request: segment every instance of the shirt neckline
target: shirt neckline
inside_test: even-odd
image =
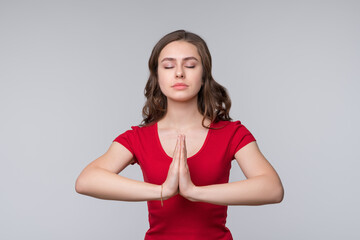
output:
[[[191,159],[197,157],[203,150],[206,146],[212,132],[211,126],[212,128],[213,126],[213,122],[211,122],[210,125],[210,130],[209,128],[205,139],[200,149],[193,155],[189,157],[187,157],[187,159]],[[158,146],[159,147],[161,151],[164,156],[170,159],[173,159],[173,157],[171,157],[166,153],[161,144],[160,138],[158,132],[158,123],[157,121],[154,125],[154,127],[155,135]]]

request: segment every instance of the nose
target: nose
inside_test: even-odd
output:
[[[180,68],[178,68],[176,72],[176,78],[184,78],[184,73],[182,69]]]

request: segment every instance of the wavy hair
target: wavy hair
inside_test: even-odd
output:
[[[157,68],[158,70],[158,59],[161,51],[166,45],[174,41],[185,41],[196,46],[202,61],[203,72],[202,77],[203,84],[198,93],[197,102],[198,110],[203,116],[202,124],[204,127],[209,129],[210,127],[204,125],[205,119],[207,118],[216,123],[221,120],[227,121],[232,120],[229,115],[229,113],[231,106],[231,101],[226,89],[214,80],[211,73],[212,65],[211,55],[205,41],[199,36],[193,33],[183,30],[177,30],[166,35],[157,42],[152,51],[148,64],[150,74],[144,90],[144,94],[147,100],[146,101],[142,111],[143,120],[140,126],[146,126],[154,123],[163,118],[167,110],[167,98],[161,91],[158,81]]]

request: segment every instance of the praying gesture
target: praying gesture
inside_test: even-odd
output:
[[[162,195],[163,199],[168,199],[175,195],[179,193],[181,195],[186,198],[190,200],[191,193],[196,187],[191,180],[190,174],[187,162],[187,153],[186,148],[185,135],[178,135],[178,136],[173,156],[172,164],[171,162],[168,173],[167,178],[163,184],[163,190]]]
[[[143,120],[141,124],[121,134],[115,139],[107,152],[89,164],[78,177],[75,188],[78,193],[104,199],[126,201],[148,201],[149,219],[150,227],[144,239],[234,239],[226,226],[227,208],[212,205],[261,205],[281,202],[284,192],[280,179],[275,170],[260,151],[253,135],[238,121],[233,121],[229,114],[231,103],[226,88],[213,79],[211,71],[212,62],[210,52],[204,40],[196,34],[182,30],[178,30],[164,36],[154,47],[148,62],[150,73],[144,92],[147,99],[143,109]],[[127,166],[136,163],[140,165],[145,182],[125,177],[120,174]],[[236,160],[247,179],[232,182],[228,182],[232,159]],[[196,154],[196,162],[191,156],[190,169],[187,160],[187,149],[190,154],[203,145]],[[172,198],[160,212],[157,200],[163,201]],[[178,130],[184,134],[178,134],[176,144],[174,139]],[[188,147],[186,144],[184,132],[188,134]],[[161,134],[165,148],[160,143]],[[178,194],[183,197],[172,197]],[[171,151],[175,144],[172,156]]]

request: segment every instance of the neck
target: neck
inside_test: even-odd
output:
[[[193,128],[201,126],[203,117],[198,110],[197,103],[197,98],[194,98],[185,102],[173,101],[170,99],[167,100],[167,111],[164,117],[159,121],[163,127],[176,129],[179,130],[184,130]],[[205,124],[208,124],[208,121],[205,121]]]

